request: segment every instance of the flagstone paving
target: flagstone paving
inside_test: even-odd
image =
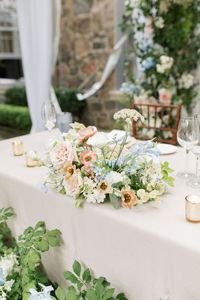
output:
[[[5,127],[0,126],[0,140],[7,139],[17,136],[21,136],[22,135],[27,134],[27,132],[22,131],[11,128]]]

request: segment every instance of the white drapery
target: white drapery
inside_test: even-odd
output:
[[[45,129],[41,116],[41,110],[43,102],[48,101],[52,95],[51,88],[51,77],[57,56],[59,35],[60,0],[17,0],[17,8],[21,50],[24,74],[28,99],[28,102],[33,126],[32,131],[37,132]],[[52,97],[58,113],[60,109],[56,97]]]

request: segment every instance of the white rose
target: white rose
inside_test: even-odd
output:
[[[123,181],[123,177],[120,173],[113,171],[111,171],[106,177],[106,181],[111,185],[116,183],[121,182]]]
[[[94,136],[90,137],[87,141],[87,144],[94,147],[103,147],[109,144],[110,142],[110,141],[107,134],[103,132],[97,132]]]

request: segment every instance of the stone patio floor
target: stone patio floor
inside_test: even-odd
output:
[[[0,126],[0,140],[7,139],[17,136],[20,136],[23,135],[28,133],[20,130],[19,130],[11,128],[5,127]]]

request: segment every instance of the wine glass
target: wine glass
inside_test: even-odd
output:
[[[191,150],[192,152],[196,157],[196,167],[195,178],[188,181],[188,185],[192,187],[193,188],[200,188],[200,175],[199,168],[200,152],[200,117],[199,115],[195,115],[195,119],[197,123],[198,129],[198,144],[194,146]]]
[[[185,167],[185,171],[181,173],[178,174],[179,177],[186,178],[186,179],[190,177],[191,177],[192,174],[188,172],[188,156],[189,152],[194,146],[198,144],[198,126],[196,118],[192,117],[182,117],[179,123],[177,134],[177,139],[179,143],[185,150],[186,154]]]
[[[47,101],[43,103],[42,108],[41,115],[43,122],[44,120],[45,126],[49,132],[55,127],[56,119],[56,113],[54,105],[51,101]]]

